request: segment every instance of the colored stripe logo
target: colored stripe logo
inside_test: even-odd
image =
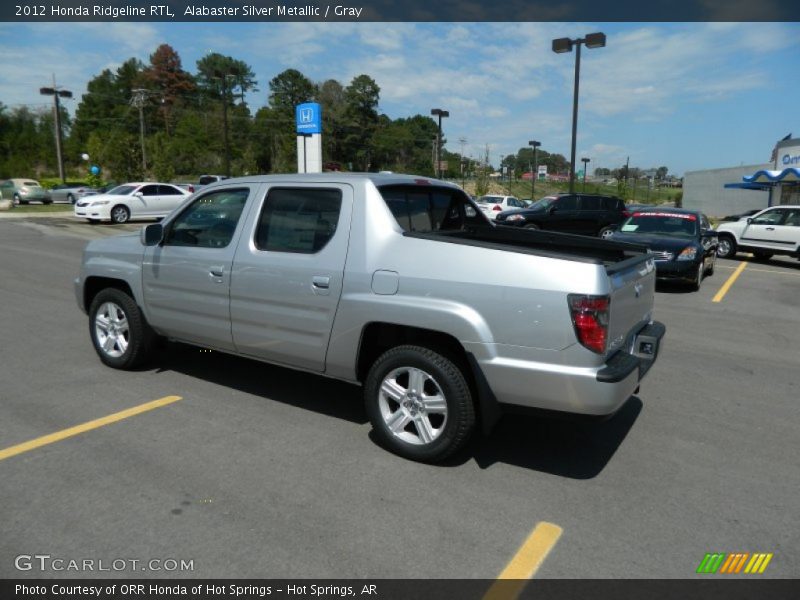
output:
[[[773,557],[773,553],[707,553],[696,570],[697,574],[763,574]]]

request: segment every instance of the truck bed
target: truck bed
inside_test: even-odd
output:
[[[624,269],[646,258],[649,254],[649,249],[644,245],[606,240],[585,236],[536,230],[521,229],[507,226],[488,226],[484,227],[472,227],[462,230],[430,232],[405,232],[404,236],[513,252],[544,256],[552,258],[580,261],[604,265],[609,274]]]

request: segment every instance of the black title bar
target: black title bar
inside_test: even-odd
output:
[[[796,4],[787,1],[747,2],[724,0],[600,0],[445,0],[345,0],[340,3],[315,0],[292,2],[253,0],[104,0],[37,0],[25,2],[16,1],[0,3],[0,21],[13,22],[121,21],[202,22],[214,21],[263,22],[289,22],[310,21],[355,22],[400,21],[417,22],[500,22],[573,21],[590,22],[747,21],[797,21]]]

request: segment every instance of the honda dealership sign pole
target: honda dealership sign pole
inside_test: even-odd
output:
[[[297,159],[297,173],[322,173],[322,143],[321,108],[318,103],[305,103],[296,106]]]

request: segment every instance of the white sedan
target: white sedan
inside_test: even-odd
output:
[[[478,198],[476,202],[483,212],[490,220],[494,220],[498,214],[502,211],[526,207],[525,203],[513,196],[499,195],[486,195]]]
[[[76,217],[87,219],[91,222],[108,221],[115,223],[124,223],[132,219],[163,218],[182,203],[192,193],[176,185],[154,182],[133,182],[118,186],[105,193],[84,197],[75,204],[74,213]]]

